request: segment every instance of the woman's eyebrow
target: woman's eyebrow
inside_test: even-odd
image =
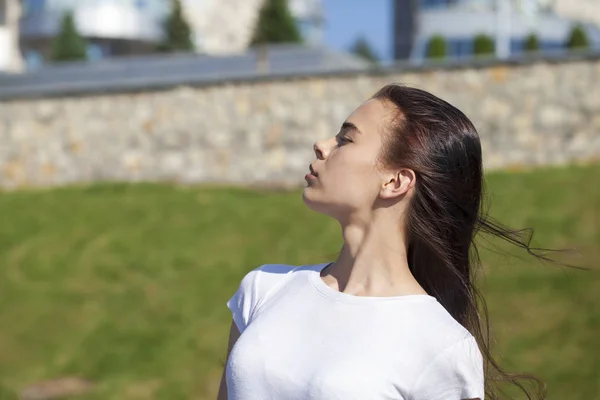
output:
[[[345,129],[357,131],[358,133],[362,133],[361,132],[353,123],[346,121],[342,124],[342,130]]]

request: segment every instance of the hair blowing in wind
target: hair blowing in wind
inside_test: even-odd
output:
[[[546,390],[545,384],[533,375],[509,373],[501,369],[491,354],[488,314],[484,299],[475,286],[475,273],[481,263],[474,239],[478,233],[493,235],[525,249],[538,259],[551,261],[544,255],[544,250],[530,247],[532,229],[512,230],[491,219],[482,204],[484,197],[482,154],[479,136],[473,124],[460,110],[443,100],[425,91],[393,84],[384,87],[372,97],[396,106],[397,114],[388,130],[380,160],[384,166],[410,168],[417,176],[414,196],[411,200],[405,226],[408,246],[407,253],[410,270],[421,286],[441,303],[454,318],[470,331],[477,340],[484,358],[484,367],[486,378],[486,398],[499,400],[501,392],[499,383],[508,382],[518,386],[529,398],[544,399]],[[534,391],[525,388],[524,381],[534,382],[538,388]]]

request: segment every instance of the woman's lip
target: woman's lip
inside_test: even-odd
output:
[[[311,173],[309,173],[305,175],[305,179],[317,179],[317,176],[316,176]]]

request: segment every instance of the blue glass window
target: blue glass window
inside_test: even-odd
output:
[[[420,4],[421,8],[443,8],[453,4],[456,3],[460,2],[460,0],[420,0]]]
[[[87,59],[91,61],[96,61],[102,59],[104,56],[101,46],[97,44],[91,43],[87,45],[86,51]]]
[[[25,51],[25,56],[24,58],[27,71],[28,70],[34,70],[40,67],[44,64],[44,60],[43,57],[40,52],[30,49]]]
[[[469,38],[465,39],[451,39],[447,41],[448,49],[448,56],[454,58],[462,58],[467,57],[472,55],[474,51],[474,44],[473,39]]]
[[[93,42],[88,44],[86,50],[87,59],[91,61],[97,61],[111,56],[112,53],[111,44],[112,43],[104,41],[105,42]]]
[[[23,11],[25,14],[42,12],[44,9],[46,4],[46,0],[24,0],[23,5]]]
[[[542,50],[563,50],[564,48],[564,43],[559,41],[542,41],[540,46]]]
[[[510,54],[519,54],[524,53],[524,40],[522,39],[512,39],[510,43]]]

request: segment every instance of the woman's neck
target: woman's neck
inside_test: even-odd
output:
[[[372,219],[367,223],[350,223],[342,226],[344,244],[337,259],[327,270],[323,280],[334,289],[351,295],[377,297],[398,296],[410,294],[426,294],[425,290],[421,287],[409,270],[406,251],[406,246],[404,234],[398,225],[390,227],[389,218]]]

